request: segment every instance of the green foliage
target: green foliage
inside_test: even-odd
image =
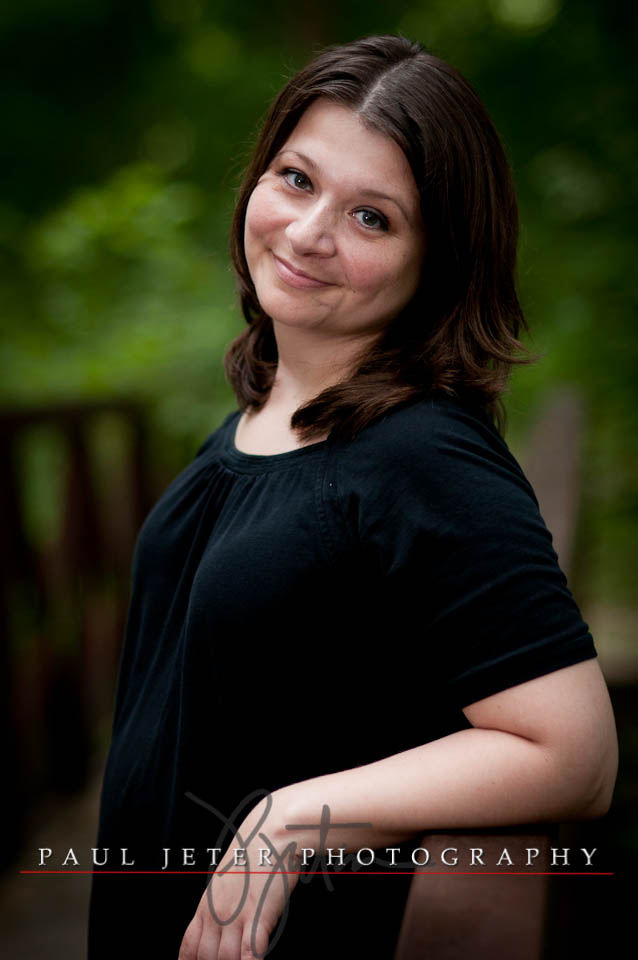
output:
[[[199,435],[206,425],[212,429],[217,412],[212,394],[219,392],[219,358],[227,341],[239,330],[239,320],[233,309],[232,277],[225,261],[194,238],[193,225],[202,212],[203,190],[194,183],[169,179],[158,167],[142,164],[120,168],[104,184],[75,191],[66,203],[38,219],[24,235],[24,260],[34,281],[36,314],[13,330],[12,338],[5,346],[5,376],[2,389],[6,400],[134,396],[154,404],[159,422],[172,433]]]
[[[234,194],[257,126],[276,90],[316,46],[377,32],[403,32],[450,60],[470,79],[494,117],[513,167],[521,209],[520,290],[533,333],[531,348],[545,355],[540,365],[516,371],[508,403],[513,446],[519,446],[546,389],[563,381],[581,386],[587,398],[589,425],[584,528],[589,558],[586,585],[589,593],[631,602],[634,588],[632,552],[636,534],[635,314],[633,242],[636,207],[636,128],[629,123],[636,92],[630,6],[594,0],[383,0],[310,5],[300,16],[279,0],[267,5],[198,0],[105,0],[87,5],[26,0],[2,13],[0,45],[8,72],[5,142],[11,145],[13,163],[0,188],[0,290],[5,330],[0,398],[5,404],[70,397],[138,396],[149,404],[174,467],[235,404],[220,367],[224,348],[241,327],[226,248]]]

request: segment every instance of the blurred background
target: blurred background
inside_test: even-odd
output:
[[[638,794],[638,725],[631,708],[638,681],[636,568],[637,490],[635,223],[638,209],[634,4],[617,0],[329,0],[302,6],[253,0],[23,0],[0,8],[3,119],[0,224],[1,368],[0,389],[2,528],[0,604],[4,793],[0,930],[12,957],[83,957],[89,882],[86,877],[24,877],[17,870],[35,868],[37,846],[90,849],[94,842],[99,783],[108,742],[115,677],[128,599],[130,561],[138,527],[151,504],[235,403],[220,363],[225,346],[244,327],[236,302],[226,242],[237,186],[261,120],[273,95],[317,47],[375,33],[403,33],[453,63],[473,84],[495,121],[512,165],[520,206],[519,288],[532,333],[525,341],[543,360],[515,372],[507,399],[507,441],[534,485],[569,583],[594,636],[617,713],[623,760],[613,811],[591,831],[616,878],[573,882],[563,927],[592,945],[592,929],[583,924],[582,904],[605,909],[619,902],[621,878],[638,854],[638,826],[630,819]]]

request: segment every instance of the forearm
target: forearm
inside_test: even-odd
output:
[[[586,781],[577,756],[563,764],[547,746],[501,730],[471,728],[366,765],[292,784],[274,793],[271,811],[260,829],[280,845],[294,841],[298,848],[307,847],[321,854],[318,825],[325,805],[329,808],[330,826],[324,846],[352,851],[364,847],[383,848],[423,832],[442,829],[475,828],[557,820],[590,815]],[[332,824],[370,823],[369,827],[332,826]]]

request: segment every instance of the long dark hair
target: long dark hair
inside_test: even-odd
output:
[[[248,270],[243,243],[246,209],[252,191],[311,103],[320,96],[352,109],[366,125],[397,142],[409,162],[421,199],[421,210],[429,241],[420,287],[412,301],[372,344],[349,377],[329,387],[294,411],[290,425],[303,442],[328,434],[350,440],[369,422],[396,406],[439,391],[480,405],[502,431],[506,418],[501,396],[506,389],[512,365],[535,361],[518,339],[521,328],[527,328],[515,287],[518,212],[514,187],[507,159],[492,121],[477,94],[457,70],[416,43],[399,36],[378,36],[326,48],[284,86],[269,110],[239,192],[231,232],[231,255],[247,328],[230,343],[224,358],[225,371],[241,409],[259,409],[268,397],[277,367],[277,348],[271,320],[261,308]]]

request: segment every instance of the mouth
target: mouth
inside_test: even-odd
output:
[[[318,279],[302,271],[295,267],[287,261],[273,253],[272,254],[277,272],[281,279],[291,286],[302,289],[332,286],[330,282]]]

